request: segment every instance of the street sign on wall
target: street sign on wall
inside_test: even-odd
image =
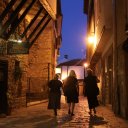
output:
[[[10,41],[7,43],[7,54],[28,54],[29,52],[28,43],[24,42],[21,43]]]

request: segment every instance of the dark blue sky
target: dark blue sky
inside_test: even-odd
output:
[[[61,0],[62,12],[63,16],[62,29],[62,44],[60,50],[60,54],[59,61],[63,60],[65,54],[67,54],[69,59],[82,58],[84,57],[85,44],[86,28],[86,23],[87,21],[86,16],[83,12],[83,0]]]

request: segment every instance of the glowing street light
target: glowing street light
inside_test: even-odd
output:
[[[20,39],[17,40],[18,43],[22,43],[22,40]]]
[[[85,70],[88,66],[88,63],[84,63],[84,79],[85,77]]]
[[[89,36],[88,39],[89,44],[90,43],[94,43],[95,41],[95,37],[93,36]]]
[[[88,66],[88,64],[86,63],[84,63],[84,67],[87,68]]]

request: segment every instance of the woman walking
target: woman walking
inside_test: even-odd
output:
[[[60,104],[61,94],[61,90],[60,90],[62,86],[62,83],[59,79],[58,81],[59,76],[56,74],[53,80],[52,80],[48,83],[49,91],[49,98],[48,105],[48,109],[53,109],[54,111],[54,115],[57,116],[57,109],[60,109]]]
[[[69,74],[69,75],[64,82],[64,93],[66,97],[68,105],[68,114],[71,114],[72,117],[74,114],[75,103],[78,103],[78,99],[79,91],[78,81],[76,77],[76,74],[74,70],[71,70]]]
[[[94,113],[95,115],[96,113],[96,111],[95,106],[96,108],[99,104],[97,99],[97,95],[99,95],[99,89],[97,85],[98,82],[100,82],[97,78],[97,77],[93,75],[93,73],[91,69],[87,69],[87,72],[88,76],[84,78],[84,87],[85,91],[83,91],[87,93],[85,94],[87,97],[89,107],[90,111],[89,113],[91,114],[93,109]]]

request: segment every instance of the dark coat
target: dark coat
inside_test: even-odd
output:
[[[78,103],[78,94],[79,96],[78,87],[78,81],[75,77],[69,76],[64,82],[64,91],[65,95],[67,98],[67,103],[72,103],[70,102],[77,103]]]
[[[59,80],[51,80],[48,85],[50,90],[49,91],[49,98],[48,105],[48,109],[60,109],[60,105],[61,93],[62,82]]]
[[[91,75],[87,75],[89,76],[85,77],[84,82],[84,87],[85,85],[84,90],[85,88],[84,92],[87,94],[85,94],[87,97],[90,110],[91,109],[99,105],[97,98],[97,96],[99,93],[99,89],[97,85],[98,80],[96,76]]]

